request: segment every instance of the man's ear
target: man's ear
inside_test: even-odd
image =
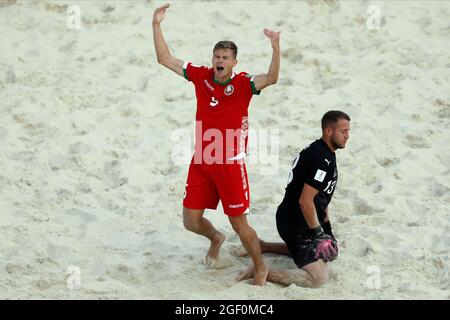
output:
[[[233,63],[233,67],[235,67],[237,65],[238,61],[235,59]]]
[[[326,135],[329,137],[331,137],[333,133],[333,129],[330,127],[326,127],[325,130]]]

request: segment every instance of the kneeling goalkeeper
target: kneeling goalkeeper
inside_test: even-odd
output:
[[[288,255],[292,257],[299,269],[285,270],[269,269],[267,280],[288,286],[294,284],[304,287],[319,287],[328,282],[329,278],[329,271],[327,263],[336,259],[338,252],[337,241],[333,235],[328,212],[328,206],[332,198],[337,183],[338,175],[335,151],[344,148],[349,137],[350,125],[350,117],[342,111],[333,110],[326,113],[322,118],[322,137],[313,142],[299,153],[293,162],[284,198],[277,211],[276,216],[277,229],[284,243],[270,243],[260,240],[261,253],[272,253]],[[240,275],[239,280],[251,278],[254,271],[252,266]]]

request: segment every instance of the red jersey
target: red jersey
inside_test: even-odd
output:
[[[248,133],[248,107],[253,94],[259,95],[260,91],[256,90],[253,80],[254,76],[249,75],[244,72],[237,74],[233,73],[231,78],[226,83],[220,83],[214,79],[214,69],[204,66],[196,66],[186,61],[183,67],[184,75],[186,79],[194,84],[197,101],[196,124],[195,136],[196,140],[194,158],[197,163],[204,162],[208,164],[213,163],[222,163],[226,160],[239,160],[244,157],[247,149]]]

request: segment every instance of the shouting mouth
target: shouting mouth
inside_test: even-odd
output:
[[[224,67],[220,66],[217,66],[216,68],[218,72],[220,72],[224,71]]]

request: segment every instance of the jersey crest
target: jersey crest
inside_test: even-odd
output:
[[[224,90],[225,95],[229,96],[230,95],[234,92],[234,86],[230,84],[231,85],[226,86],[226,88]]]

